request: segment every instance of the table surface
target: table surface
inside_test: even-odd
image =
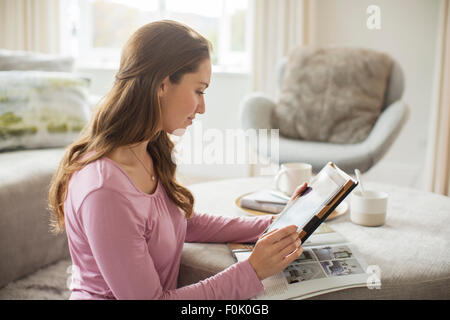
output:
[[[401,283],[417,283],[445,279],[450,279],[450,198],[440,195],[419,190],[378,183],[365,182],[365,189],[383,191],[389,194],[386,221],[384,225],[379,227],[366,227],[354,224],[350,220],[350,212],[326,223],[342,235],[357,248],[361,255],[368,265],[378,265],[382,272],[381,276],[382,284],[389,287]],[[195,184],[188,186],[195,198],[195,211],[228,216],[250,216],[235,204],[235,200],[243,194],[265,188],[274,188],[273,177],[267,176],[236,179],[229,179]]]

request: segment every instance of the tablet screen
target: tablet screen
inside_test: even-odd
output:
[[[268,228],[267,232],[269,232],[276,228],[280,229],[281,228],[290,225],[298,225],[298,231],[301,231],[306,224],[310,221],[315,214],[319,212],[322,207],[337,194],[345,181],[338,181],[328,174],[330,171],[324,168],[314,177],[309,185],[311,187],[311,191],[303,195],[297,199],[287,208],[282,212],[277,220]]]

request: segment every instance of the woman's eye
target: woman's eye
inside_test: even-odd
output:
[[[206,92],[198,91],[196,92],[199,94],[204,95],[205,93]]]

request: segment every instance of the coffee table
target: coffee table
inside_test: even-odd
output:
[[[386,223],[380,227],[366,227],[353,224],[348,213],[326,223],[340,233],[354,245],[368,264],[379,266],[381,273],[381,289],[355,288],[320,295],[311,299],[450,299],[450,198],[427,192],[384,184],[365,182],[365,189],[386,191],[389,195]],[[273,178],[268,176],[222,180],[196,184],[188,186],[196,198],[195,211],[228,216],[250,215],[236,206],[235,201],[242,194],[268,187],[273,187]],[[182,286],[197,282],[214,275],[236,262],[226,244],[186,243],[183,250],[178,285]]]

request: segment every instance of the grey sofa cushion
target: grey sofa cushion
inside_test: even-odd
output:
[[[72,57],[38,53],[37,52],[17,51],[0,49],[0,71],[19,70],[37,70],[46,71],[69,72],[73,72],[74,60]]]
[[[0,153],[0,283],[1,287],[14,280],[31,273],[44,266],[69,256],[66,234],[56,236],[50,233],[48,203],[48,190],[51,179],[56,170],[63,155],[64,149],[32,150]]]
[[[336,143],[357,143],[366,139],[381,112],[387,85],[392,65],[392,60],[388,55],[371,50],[354,48],[313,48],[299,47],[290,54],[287,64],[278,103],[272,114],[272,127],[280,129],[280,134],[289,138]]]

